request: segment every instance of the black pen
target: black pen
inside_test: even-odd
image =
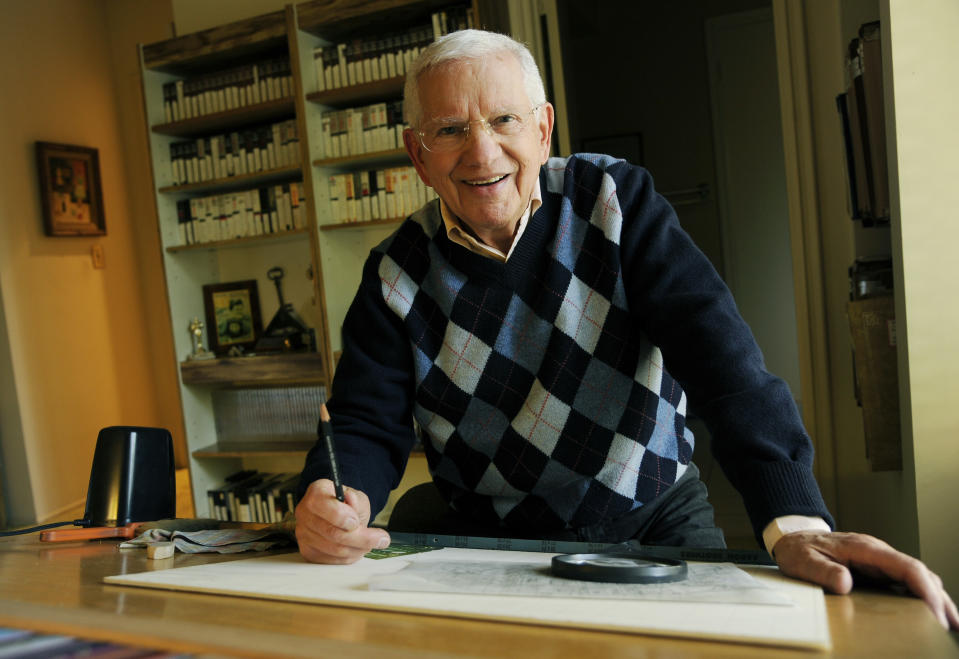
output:
[[[345,498],[335,449],[330,415],[324,402],[320,408],[320,416],[322,432],[331,468],[336,497],[339,501],[344,502]]]

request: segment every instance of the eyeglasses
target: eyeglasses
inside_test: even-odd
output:
[[[437,153],[458,151],[466,144],[473,124],[481,124],[488,134],[494,137],[505,138],[515,137],[520,134],[530,125],[534,123],[533,116],[542,106],[542,103],[525,112],[508,110],[498,112],[487,118],[470,121],[451,119],[439,119],[426,122],[421,129],[416,131],[421,143],[426,150]]]

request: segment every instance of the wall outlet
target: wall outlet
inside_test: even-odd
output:
[[[96,269],[101,269],[105,268],[105,259],[102,245],[98,244],[94,244],[91,248],[91,256],[93,267]]]

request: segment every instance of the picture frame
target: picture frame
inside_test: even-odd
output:
[[[97,148],[38,141],[35,145],[45,234],[52,237],[98,236],[106,234],[98,153]]]
[[[258,295],[257,280],[246,280],[203,285],[203,293],[209,349],[217,355],[224,355],[237,346],[245,351],[252,349],[262,334],[262,325]]]

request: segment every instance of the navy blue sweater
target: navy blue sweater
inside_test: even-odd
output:
[[[744,499],[758,537],[771,518],[786,514],[819,515],[832,523],[811,472],[812,447],[785,382],[765,371],[761,353],[721,278],[686,234],[645,170],[604,156],[581,154],[565,159],[550,159],[540,173],[543,199],[506,264],[487,259],[449,241],[435,200],[416,213],[369,255],[359,290],[343,326],[343,353],[335,375],[330,405],[345,482],[368,493],[374,516],[398,482],[414,442],[413,419],[417,419],[434,483],[454,508],[482,522],[501,522],[521,530],[571,528],[618,516],[654,499],[680,476],[693,455],[693,436],[685,426],[687,405],[708,424],[715,456]],[[300,487],[328,474],[328,464],[319,444],[308,456]]]

